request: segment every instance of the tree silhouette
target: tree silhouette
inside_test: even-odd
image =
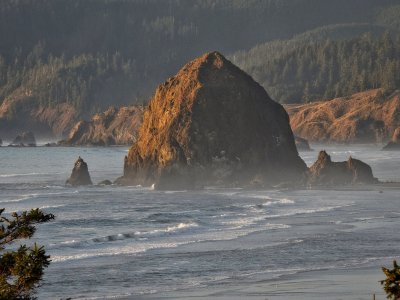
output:
[[[384,267],[382,269],[385,275],[386,275],[386,279],[382,280],[380,284],[384,285],[384,290],[386,293],[388,299],[399,300],[400,298],[400,268],[397,263],[394,259],[393,265],[393,269],[388,269]]]
[[[5,250],[5,248],[18,239],[25,238],[31,238],[36,230],[35,225],[53,220],[55,215],[43,213],[40,209],[33,209],[29,211],[25,211],[20,214],[13,212],[9,218],[2,215],[5,210],[4,208],[0,210],[0,221],[1,225],[0,230],[0,299],[36,299],[33,297],[34,289],[38,287],[39,283],[42,278],[44,268],[48,266],[50,262],[50,256],[46,254],[43,246],[39,246],[35,243],[31,248],[21,244],[17,250]]]

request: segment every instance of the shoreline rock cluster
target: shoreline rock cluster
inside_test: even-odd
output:
[[[24,132],[21,134],[17,135],[17,137],[13,140],[14,141],[7,146],[11,147],[36,147],[36,140],[34,135],[33,132],[29,131],[30,132]]]
[[[217,52],[210,52],[187,64],[173,77],[158,87],[146,110],[136,143],[132,146],[124,160],[124,175],[116,180],[116,184],[149,186],[155,184],[155,189],[195,189],[210,185],[225,187],[237,187],[256,188],[283,185],[289,187],[301,187],[367,184],[377,183],[369,166],[359,160],[351,158],[345,162],[332,162],[326,151],[321,151],[317,161],[309,169],[298,154],[294,137],[289,124],[289,118],[282,106],[271,99],[262,87],[249,76]],[[310,150],[308,142],[304,139],[297,137],[298,148]]]

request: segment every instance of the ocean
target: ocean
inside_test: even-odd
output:
[[[6,212],[25,210],[38,207],[57,216],[54,221],[39,226],[33,239],[21,241],[29,245],[35,241],[44,246],[52,261],[46,270],[42,286],[36,292],[39,299],[207,299],[371,299],[374,292],[384,300],[383,292],[377,279],[381,266],[391,266],[392,260],[400,257],[400,189],[266,190],[221,189],[210,187],[200,191],[156,191],[151,188],[108,186],[68,187],[64,185],[79,154],[87,162],[94,184],[106,179],[113,180],[122,175],[123,159],[128,151],[127,147],[92,148],[88,147],[22,148],[0,147],[0,206],[6,208]],[[331,146],[312,145],[317,149],[325,148],[334,160],[346,160],[350,155],[370,164],[376,177],[384,181],[400,181],[400,152],[382,152],[378,146]],[[315,161],[318,151],[300,153],[308,165]],[[315,294],[314,282],[323,278],[322,294]]]

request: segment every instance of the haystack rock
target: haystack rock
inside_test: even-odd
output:
[[[335,186],[340,185],[363,184],[371,184],[379,182],[374,178],[371,167],[367,164],[351,157],[347,161],[339,162],[333,162],[328,154],[324,151],[320,151],[317,161],[309,168],[309,173],[308,182],[309,186]]]
[[[88,185],[92,185],[92,182],[89,173],[87,164],[80,156],[76,162],[75,161],[74,167],[72,171],[72,173],[70,177],[66,182],[66,184],[69,184],[73,186]]]
[[[298,150],[299,151],[312,151],[312,150],[307,139],[302,138],[298,136],[295,136],[295,143]]]
[[[136,142],[130,149],[124,165],[124,176],[116,181],[121,184],[130,184],[148,186],[155,184],[156,189],[174,189],[199,188],[205,186],[265,186],[276,183],[287,182],[297,182],[301,180],[306,169],[306,165],[298,154],[287,114],[281,105],[273,101],[262,87],[244,72],[234,65],[218,52],[212,52],[204,55],[186,64],[177,74],[158,87],[145,112],[143,122]]]
[[[400,150],[400,127],[395,130],[391,140],[386,146],[384,146],[382,150],[389,151],[396,150],[396,151]]]
[[[131,145],[135,142],[138,130],[142,122],[143,110],[142,106],[132,106],[128,107],[122,107],[118,109],[114,107],[111,107],[104,112],[94,115],[90,121],[79,121],[71,130],[67,139],[59,142],[60,145],[89,145],[98,146],[121,145]]]
[[[31,132],[24,132],[16,137],[12,143],[11,142],[10,146],[24,146],[35,147],[36,145],[36,141],[33,133]]]

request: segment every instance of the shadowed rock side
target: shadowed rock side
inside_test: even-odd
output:
[[[338,162],[332,162],[331,157],[324,151],[320,151],[317,161],[309,168],[308,181],[308,185],[312,187],[315,186],[333,186],[355,184],[371,184],[379,182],[373,176],[371,167],[362,161],[350,157],[348,161]]]
[[[36,141],[33,133],[31,132],[23,132],[23,133],[17,136],[9,146],[19,147],[17,146],[24,147],[26,146],[31,147],[35,147],[36,145]]]
[[[301,181],[307,166],[298,155],[287,114],[281,105],[271,100],[265,90],[248,75],[234,65],[217,52],[211,52],[187,64],[173,77],[158,87],[145,112],[142,126],[139,131],[137,142],[131,147],[124,163],[124,175],[116,182],[124,184],[139,184],[147,186],[155,183],[157,189],[194,188],[209,185],[233,186],[264,185],[285,181]]]
[[[121,145],[130,145],[135,142],[138,130],[142,122],[143,112],[143,108],[139,106],[133,106],[129,107],[122,107],[118,109],[114,107],[110,107],[107,111],[94,115],[90,122],[84,121],[79,121],[70,132],[67,139],[59,142],[60,145],[93,145],[98,146]]]
[[[66,182],[66,184],[69,184],[73,186],[88,185],[92,185],[92,182],[89,173],[87,164],[80,156],[76,162],[75,161],[74,167],[72,171],[72,173],[70,177]]]
[[[395,129],[400,127],[400,90],[385,96],[380,89],[377,89],[355,94],[350,97],[337,98],[332,100],[311,103],[307,104],[289,105],[285,106],[290,118],[291,126],[294,133],[312,142],[366,143],[380,143],[386,139],[390,139]]]
[[[297,136],[295,136],[295,144],[297,148],[298,151],[312,151],[312,149],[310,147],[308,140],[305,139]]]
[[[400,127],[396,129],[393,135],[391,140],[388,144],[384,146],[382,150],[389,151],[399,151],[400,149]]]

